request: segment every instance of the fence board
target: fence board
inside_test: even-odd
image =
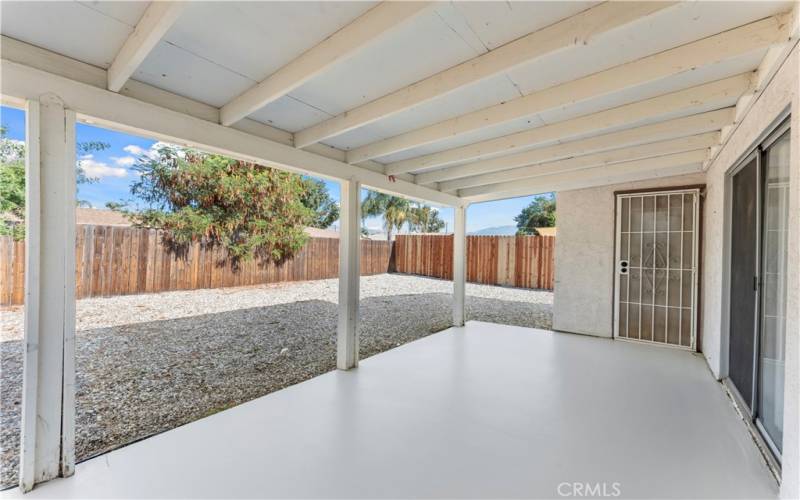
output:
[[[477,283],[552,290],[554,281],[554,236],[467,236],[467,281]],[[400,273],[422,275],[452,280],[453,235],[398,235],[394,246],[395,258],[395,270]]]
[[[335,238],[311,238],[306,245],[294,258],[280,264],[255,260],[242,262],[239,268],[234,270],[224,250],[220,246],[209,247],[198,242],[189,246],[185,254],[175,254],[162,243],[164,235],[162,231],[114,226],[78,225],[76,233],[76,297],[80,298],[194,289],[253,285],[278,282],[333,278],[338,277],[338,260],[339,240]],[[3,236],[0,240],[0,305],[21,305],[24,301],[24,241],[14,241],[11,237]],[[363,275],[389,272],[392,243],[381,241],[363,240],[361,266]]]

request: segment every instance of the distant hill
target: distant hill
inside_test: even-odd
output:
[[[508,225],[506,226],[501,226],[485,228],[481,229],[477,231],[470,232],[467,234],[474,235],[485,235],[508,236],[516,235],[517,227],[512,225]]]

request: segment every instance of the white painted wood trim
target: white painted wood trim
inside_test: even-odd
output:
[[[549,175],[523,180],[500,183],[459,190],[460,195],[470,202],[482,202],[528,195],[567,190],[641,180],[666,177],[702,171],[702,163],[708,154],[708,149],[671,154],[653,158],[617,163],[605,166]]]
[[[441,183],[439,188],[446,192],[478,186],[494,184],[589,168],[600,167],[611,164],[654,157],[669,154],[708,148],[717,144],[721,135],[717,130],[693,136],[671,139],[617,149],[581,156],[570,157],[559,160],[531,165],[453,180]]]
[[[108,89],[115,92],[120,90],[125,83],[158,43],[178,18],[189,2],[181,1],[170,2],[166,1],[152,1],[145,11],[142,17],[116,56],[108,71],[108,79],[107,83]]]
[[[353,180],[341,181],[340,204],[339,272],[339,298],[337,340],[337,368],[347,370],[357,366],[359,357],[359,343],[358,334],[360,287],[360,226],[361,222],[360,197],[360,182]]]
[[[32,116],[28,135],[33,151],[27,162],[28,183],[27,192],[31,197],[26,225],[30,255],[28,259],[29,271],[32,277],[27,279],[26,300],[30,300],[31,312],[26,308],[25,355],[23,390],[23,427],[20,487],[27,492],[37,483],[72,473],[74,469],[74,368],[75,205],[76,201],[74,113],[65,110],[63,100],[52,94],[44,94],[39,99],[38,106],[29,103],[28,109]]]
[[[231,125],[268,104],[278,99],[336,64],[343,62],[363,48],[370,45],[416,16],[429,7],[430,2],[407,2],[385,1],[374,7],[326,39],[287,64],[264,80],[223,106],[220,113],[222,125]],[[300,133],[298,137],[298,147],[304,147],[318,141]]]
[[[693,70],[700,67],[714,64],[789,39],[784,14],[767,18],[690,43],[596,73],[495,105],[354,149],[347,153],[347,163],[356,163],[456,137],[467,133],[531,116],[538,113],[622,90]]]
[[[22,491],[31,491],[36,481],[36,445],[38,382],[39,365],[38,360],[39,331],[40,261],[39,257],[41,252],[40,233],[41,222],[40,209],[40,108],[38,100],[29,100],[26,104],[26,165],[25,169],[26,181],[26,210],[25,225],[26,231],[24,333],[23,389],[22,394],[20,441],[19,484]]]
[[[420,81],[367,103],[299,132],[296,137],[299,147],[324,140],[388,117],[436,98],[444,96],[456,90],[481,81],[542,57],[570,47],[592,45],[596,36],[649,16],[656,12],[676,4],[676,2],[650,2],[628,3],[605,2],[517,39],[488,52],[459,64]]]
[[[577,136],[596,135],[608,129],[623,127],[628,128],[645,120],[652,121],[667,116],[693,114],[700,110],[721,108],[734,105],[739,97],[750,89],[753,72],[749,72],[735,76],[582,116],[520,132],[406,160],[388,164],[386,168],[387,173],[394,174],[438,167],[510,153],[550,142],[565,141]]]
[[[249,161],[259,162],[288,170],[337,180],[354,179],[371,188],[391,194],[403,195],[413,199],[426,201],[439,205],[456,206],[462,203],[457,197],[399,179],[394,182],[381,173],[367,168],[362,168],[250,134],[132,98],[3,59],[0,63],[3,79],[0,85],[0,92],[18,98],[29,98],[43,93],[52,92],[62,97],[78,115],[78,120],[86,120],[102,126],[185,145]]]
[[[453,281],[454,289],[453,312],[453,326],[459,327],[464,326],[466,317],[465,312],[466,272],[466,214],[468,206],[464,205],[454,209],[454,233],[453,256]]]
[[[484,160],[457,167],[451,167],[416,175],[416,182],[423,185],[442,181],[438,188],[445,191],[451,189],[450,184],[445,181],[503,171],[513,168],[602,152],[622,148],[720,130],[733,122],[735,109],[731,107],[712,111],[606,134],[527,151],[521,153]]]
[[[77,157],[76,150],[76,113],[71,110],[65,110],[66,158],[68,162],[64,174],[63,188],[70,198],[64,207],[65,231],[65,250],[63,278],[64,287],[63,354],[62,412],[61,433],[61,461],[59,474],[63,477],[69,477],[75,473],[75,442],[76,410],[75,404],[76,372],[75,346],[76,338],[76,299],[75,295],[76,285],[76,197],[77,187],[76,170],[74,166]]]

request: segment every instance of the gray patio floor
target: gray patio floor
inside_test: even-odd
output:
[[[720,385],[711,376],[702,357],[680,350],[472,321],[465,328],[446,330],[364,360],[356,371],[334,371],[79,464],[75,477],[42,484],[25,498],[172,497],[176,498],[321,497],[557,497],[579,484],[619,491],[622,497],[743,498],[776,497],[778,488]],[[0,494],[3,499],[21,496],[16,488]]]

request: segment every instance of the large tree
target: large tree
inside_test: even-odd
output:
[[[25,142],[8,139],[6,127],[0,126],[0,235],[10,235],[16,239],[24,239],[25,199]],[[77,143],[78,157],[108,148],[110,144],[94,141]],[[76,184],[82,184],[96,182],[95,178],[88,177],[78,161],[76,161]],[[78,205],[86,205],[84,201],[78,200]]]
[[[307,186],[302,177],[254,163],[236,160],[219,155],[167,146],[163,146],[154,154],[141,156],[134,167],[140,177],[131,187],[132,195],[148,207],[138,211],[124,211],[136,226],[165,229],[167,242],[182,246],[195,241],[223,245],[234,262],[255,257],[278,262],[290,257],[302,248],[308,238],[304,229],[313,219],[314,213],[301,202]]]
[[[301,195],[301,202],[313,212],[309,226],[324,229],[330,227],[339,217],[339,206],[330,195],[324,182],[317,179],[307,177],[303,179],[304,191]]]
[[[517,234],[527,235],[536,234],[536,227],[554,227],[556,222],[556,204],[554,195],[549,194],[537,196],[514,219],[517,226]]]

